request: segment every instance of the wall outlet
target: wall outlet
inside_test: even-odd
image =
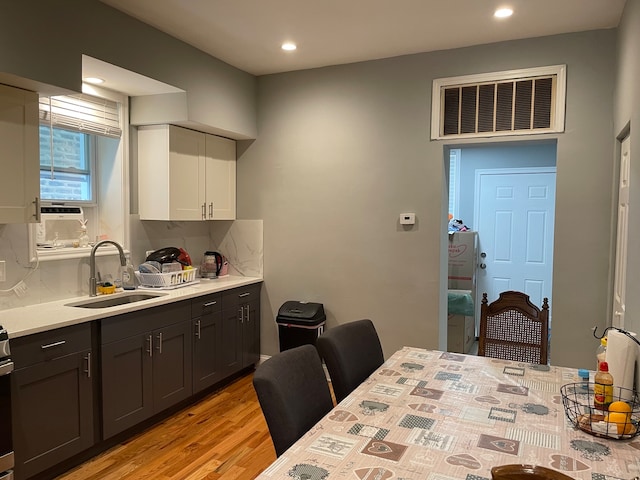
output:
[[[5,282],[6,280],[6,261],[2,260],[0,262],[0,282]]]

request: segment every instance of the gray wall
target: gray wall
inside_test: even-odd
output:
[[[568,76],[566,133],[547,137],[557,141],[557,199],[554,265],[554,328],[552,362],[563,365],[591,366],[595,345],[589,328],[608,323],[609,313],[614,137],[628,121],[638,122],[638,59],[640,0],[628,0],[621,30],[597,31],[488,45],[254,78],[94,0],[13,0],[0,3],[0,79],[19,76],[67,90],[80,89],[81,54],[86,54],[187,90],[193,107],[206,122],[245,138],[259,138],[241,143],[238,165],[238,217],[264,219],[265,282],[262,353],[271,354],[278,350],[275,315],[282,302],[291,299],[323,301],[327,310],[329,326],[363,317],[372,317],[379,329],[387,355],[404,344],[436,348],[445,346],[446,270],[446,190],[443,164],[444,148],[466,143],[429,141],[431,86],[433,78],[566,63]],[[417,223],[412,229],[399,226],[398,216],[401,212],[416,212]],[[629,288],[638,289],[640,273],[629,268]],[[588,234],[576,245],[576,225],[588,225]],[[640,237],[640,219],[631,224],[633,239]],[[630,299],[630,308],[639,313],[638,299]],[[616,53],[621,59],[616,82]],[[633,252],[629,259],[635,266],[638,254]],[[636,164],[633,181],[640,175]]]
[[[232,138],[254,138],[256,134],[256,78],[128,16],[96,0],[3,0],[0,5],[0,80],[6,83],[15,75],[42,84],[39,91],[50,93],[81,90],[82,53],[87,55],[180,88],[187,91],[189,115],[195,121],[215,127]]]
[[[618,36],[618,65],[614,109],[614,123],[613,132],[616,137],[630,125],[631,149],[630,207],[627,272],[626,309],[625,328],[640,334],[640,297],[638,293],[640,289],[640,250],[634,247],[640,244],[640,216],[637,211],[640,206],[640,84],[640,61],[638,50],[640,43],[640,0],[627,0]],[[615,158],[619,156],[619,145],[616,145]]]
[[[380,331],[386,356],[404,344],[437,349],[444,346],[444,298],[446,272],[444,142],[429,140],[431,88],[433,78],[567,63],[568,81],[566,133],[555,136],[533,136],[519,140],[557,139],[557,195],[554,291],[554,344],[552,362],[565,365],[591,365],[594,347],[590,327],[605,324],[609,265],[610,224],[613,143],[611,127],[615,57],[615,29],[526,40],[259,77],[258,140],[245,144],[239,163],[239,213],[246,218],[264,218],[265,313],[263,317],[263,354],[273,354],[278,348],[274,316],[282,302],[293,299],[323,302],[328,313],[328,327],[369,316]],[[416,212],[417,224],[413,229],[402,229],[397,218],[401,212]],[[589,225],[589,240],[575,244],[575,225]]]
[[[636,212],[640,205],[640,128],[640,85],[638,81],[640,77],[640,59],[638,55],[638,48],[640,41],[640,0],[627,0],[618,33],[618,60],[614,107],[614,135],[620,137],[628,132],[631,144],[630,206],[627,269],[625,329],[640,333],[640,297],[637,293],[640,289],[640,251],[634,247],[640,243],[640,215]],[[640,385],[640,359],[636,364],[636,386]],[[615,159],[619,158],[620,147],[616,142]],[[615,232],[615,207],[611,213],[614,220],[612,232]],[[614,186],[616,190],[618,177],[616,175]],[[615,254],[612,241],[612,260]]]
[[[516,144],[511,143],[498,145],[472,146],[466,146],[461,149],[460,158],[459,207],[459,216],[471,230],[478,229],[474,224],[475,192],[475,180],[476,170],[488,169],[511,168],[540,167],[550,166],[555,167],[556,163],[556,147],[555,142],[534,142],[536,143]]]

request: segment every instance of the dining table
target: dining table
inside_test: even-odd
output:
[[[577,480],[628,480],[640,475],[640,435],[625,439],[603,438],[577,428],[565,413],[560,387],[581,382],[577,369],[550,365],[542,365],[404,346],[390,357],[359,386],[258,476],[260,480],[289,479],[311,480],[338,479],[385,480],[389,479],[470,480],[490,480],[493,466],[517,464],[536,465],[556,470]]]

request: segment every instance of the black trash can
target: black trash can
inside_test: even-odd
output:
[[[296,347],[307,344],[315,345],[316,340],[323,332],[326,319],[323,304],[319,303],[292,301],[287,301],[280,308],[276,320],[279,331],[280,352]]]

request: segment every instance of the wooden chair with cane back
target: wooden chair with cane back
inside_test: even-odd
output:
[[[549,307],[547,298],[543,299],[542,310],[533,304],[525,293],[514,291],[505,291],[500,294],[498,299],[491,303],[488,302],[487,294],[483,293],[481,308],[481,313],[478,355],[483,356],[539,364],[548,364],[548,329]]]

